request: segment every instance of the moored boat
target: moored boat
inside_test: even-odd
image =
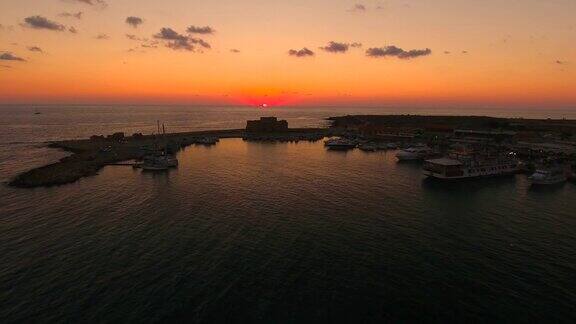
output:
[[[472,155],[463,155],[455,154],[448,157],[425,160],[423,167],[423,174],[432,178],[447,180],[452,179],[462,179],[482,177],[504,176],[516,173],[520,170],[519,165],[513,154],[489,155],[478,154]]]
[[[436,153],[434,150],[427,146],[415,146],[402,150],[396,153],[397,159],[401,161],[414,160],[423,160],[431,157],[435,155]]]
[[[551,185],[565,183],[568,179],[568,168],[560,163],[556,162],[551,162],[537,167],[535,171],[529,178],[532,185]]]
[[[324,143],[325,147],[326,147],[331,150],[347,150],[355,148],[357,145],[357,143],[353,141],[343,138],[333,138],[326,140]]]

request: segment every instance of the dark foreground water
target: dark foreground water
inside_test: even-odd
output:
[[[334,322],[431,321],[576,321],[576,185],[570,183],[547,190],[533,190],[523,175],[447,185],[424,180],[418,164],[396,162],[393,151],[377,153],[326,151],[321,143],[258,144],[230,138],[211,148],[191,146],[179,153],[180,168],[166,173],[146,173],[126,167],[106,167],[100,174],[66,186],[28,190],[0,187],[0,322],[149,322],[162,321],[295,322],[330,320]]]

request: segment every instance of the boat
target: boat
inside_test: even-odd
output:
[[[347,150],[355,148],[357,145],[357,143],[353,141],[343,138],[332,138],[325,141],[324,144],[328,149],[333,150]]]
[[[196,144],[207,145],[214,145],[219,142],[219,139],[216,137],[201,137],[196,140]]]
[[[520,171],[520,167],[513,153],[508,154],[499,154],[495,155],[481,154],[462,155],[458,154],[454,154],[447,157],[425,160],[423,167],[423,174],[432,178],[447,180],[452,179],[462,179],[482,177],[488,177],[510,175]]]
[[[398,147],[399,146],[395,143],[388,143],[387,145],[386,143],[386,148],[389,149],[397,149]]]
[[[423,160],[431,157],[437,153],[434,150],[427,146],[414,146],[406,149],[400,150],[396,155],[397,159],[401,161],[414,160]]]
[[[566,166],[556,162],[551,162],[538,167],[537,167],[535,171],[529,178],[532,185],[551,185],[565,183],[568,179],[568,174]]]
[[[140,166],[143,170],[156,171],[166,170],[170,168],[178,167],[178,161],[175,156],[167,154],[155,154],[153,155],[149,155],[144,158],[143,162]]]
[[[373,152],[379,149],[379,148],[376,144],[372,143],[363,143],[359,145],[358,144],[359,149],[363,151],[369,152]]]

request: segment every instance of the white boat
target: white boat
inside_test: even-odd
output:
[[[415,146],[399,151],[396,155],[397,159],[401,161],[412,160],[422,160],[430,157],[435,154],[434,150],[426,146]]]
[[[529,179],[533,185],[551,185],[563,183],[568,180],[567,171],[565,167],[558,163],[554,163],[549,165],[539,167],[529,178]]]
[[[328,149],[335,150],[346,150],[355,148],[357,145],[357,143],[353,141],[347,139],[341,138],[332,138],[325,141],[324,144]]]
[[[145,157],[141,166],[143,170],[155,171],[166,170],[169,168],[178,167],[178,160],[172,155],[163,154],[161,155],[151,155]]]
[[[519,165],[513,154],[490,156],[486,155],[455,155],[448,157],[425,160],[423,167],[423,171],[424,175],[434,178],[447,180],[452,179],[463,179],[481,177],[488,177],[508,175],[519,172]]]

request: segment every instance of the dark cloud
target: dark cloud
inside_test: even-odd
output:
[[[433,52],[429,48],[423,49],[412,50],[406,51],[404,49],[391,45],[393,46],[388,46],[380,48],[370,48],[366,50],[366,55],[372,57],[396,57],[402,59],[410,59],[429,55]]]
[[[212,27],[206,26],[202,27],[194,26],[192,25],[187,28],[187,32],[189,33],[196,34],[214,34],[215,32],[215,31]]]
[[[460,53],[464,54],[468,54],[468,51],[464,50]]]
[[[242,52],[238,49],[230,49],[230,52],[235,53],[239,53]]]
[[[1,54],[0,55],[0,60],[14,61],[18,61],[25,62],[26,60],[20,57],[16,56],[9,52],[5,52]]]
[[[135,28],[142,24],[143,24],[144,20],[142,18],[133,16],[130,16],[126,18],[125,22],[131,26]]]
[[[449,51],[444,51],[444,54],[448,54],[447,55],[452,53]]]
[[[46,29],[56,31],[61,31],[65,30],[65,26],[56,22],[50,20],[44,17],[38,15],[36,16],[31,16],[24,19],[24,24],[25,26],[37,29]]]
[[[99,40],[107,40],[111,38],[106,34],[100,34],[95,37],[95,38]]]
[[[34,52],[38,52],[43,53],[43,51],[40,47],[36,46],[30,46],[29,45],[28,50]]]
[[[183,35],[177,32],[170,28],[162,28],[160,32],[154,35],[154,38],[161,39],[167,41],[166,46],[169,48],[176,50],[181,50],[194,51],[197,47],[194,45],[198,45],[202,47],[207,49],[211,48],[210,44],[203,40],[198,38],[194,38]]]
[[[567,62],[559,60],[556,60],[555,63],[559,65],[565,65]]]
[[[82,19],[83,12],[72,13],[68,12],[64,12],[58,15],[61,17],[70,18]]]
[[[354,42],[348,45],[351,45],[349,46],[355,48],[359,48],[363,46],[362,43],[356,42]]]
[[[303,48],[299,50],[290,49],[287,53],[291,56],[302,57],[313,56],[315,55],[313,51],[309,50],[310,49],[303,47],[305,48]]]
[[[343,53],[347,51],[348,51],[350,45],[346,43],[341,43],[333,41],[329,42],[327,46],[321,47],[319,48],[321,49],[328,52],[335,53]]]

